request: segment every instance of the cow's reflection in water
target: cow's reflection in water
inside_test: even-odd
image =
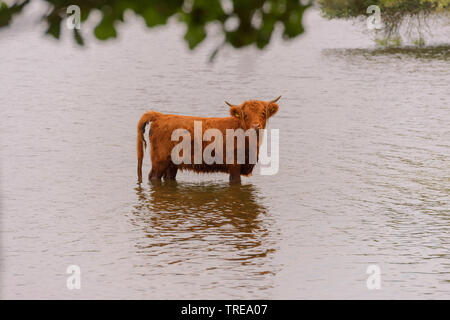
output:
[[[273,222],[261,202],[263,201],[256,187],[250,184],[244,185],[231,185],[227,183],[210,183],[198,184],[169,181],[150,185],[144,188],[138,187],[136,191],[139,200],[132,215],[132,223],[139,229],[144,231],[144,236],[137,243],[139,250],[156,256],[167,255],[167,260],[178,258],[182,260],[188,258],[192,260],[207,258],[219,259],[241,264],[266,264],[261,260],[267,260],[267,256],[274,251],[272,241],[267,241],[269,237],[269,227]],[[271,272],[265,269],[259,272]]]

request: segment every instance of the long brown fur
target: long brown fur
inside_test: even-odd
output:
[[[250,128],[261,129],[265,129],[268,118],[275,114],[278,110],[277,99],[269,102],[254,100],[246,101],[238,106],[230,104],[230,117],[220,118],[197,117],[166,114],[153,111],[146,112],[141,116],[137,128],[137,156],[138,164],[137,168],[138,182],[142,182],[142,165],[144,150],[146,146],[144,135],[147,123],[152,122],[149,134],[150,150],[150,155],[152,164],[152,168],[149,174],[149,179],[153,180],[168,179],[175,179],[178,169],[183,170],[188,170],[200,173],[205,173],[222,172],[230,174],[230,181],[240,181],[240,175],[248,176],[253,172],[254,164],[249,164],[248,143],[248,139],[246,136],[246,160],[245,164],[238,164],[236,160],[237,146],[235,142],[235,162],[232,164],[226,164],[225,158],[226,152],[226,129],[237,129],[241,128],[245,131]],[[223,135],[223,145],[224,164],[194,164],[194,121],[202,121],[202,134],[207,130],[212,128],[220,130]],[[171,141],[172,132],[177,129],[187,129],[191,136],[191,164],[183,164],[177,165],[172,162],[171,157],[172,149],[181,141]],[[211,143],[210,141],[202,141],[202,154],[205,147]],[[258,140],[258,153],[259,151],[259,138]]]

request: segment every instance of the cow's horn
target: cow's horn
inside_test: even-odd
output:
[[[229,106],[232,107],[235,106],[227,101],[224,102]]]
[[[270,103],[274,103],[278,101],[281,97],[281,95],[275,99],[271,101],[270,102]]]

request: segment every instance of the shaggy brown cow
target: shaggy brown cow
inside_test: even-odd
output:
[[[245,137],[245,162],[240,164],[235,160],[231,162],[223,160],[223,164],[217,163],[208,164],[202,159],[199,164],[194,164],[194,121],[200,121],[202,126],[202,136],[207,129],[218,129],[225,138],[227,129],[241,129],[245,131],[249,129],[264,129],[269,117],[273,116],[279,109],[277,102],[281,97],[268,102],[255,100],[246,101],[238,106],[226,102],[230,107],[231,117],[221,118],[215,118],[199,117],[164,114],[153,111],[145,112],[139,121],[137,129],[137,137],[138,181],[142,182],[142,163],[144,151],[146,145],[144,134],[147,123],[152,122],[149,134],[149,139],[151,146],[150,155],[152,164],[152,168],[149,174],[149,180],[175,179],[178,169],[205,173],[220,172],[229,173],[231,182],[239,182],[241,174],[247,176],[251,174],[255,164],[249,162],[249,137]],[[192,149],[191,164],[185,163],[175,164],[171,159],[172,150],[180,142],[171,140],[172,132],[177,129],[185,129],[190,133]],[[226,139],[223,137],[223,155],[225,160],[226,148]],[[202,154],[206,146],[214,142],[202,141]],[[239,144],[235,147],[234,154],[237,155],[238,151]],[[259,139],[258,137],[256,154],[259,152]]]

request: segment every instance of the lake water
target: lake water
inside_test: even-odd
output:
[[[450,298],[450,93],[450,53],[448,47],[420,50],[371,50],[373,41],[360,24],[324,20],[313,10],[305,16],[306,34],[293,41],[283,43],[278,36],[266,51],[224,49],[212,65],[207,60],[219,39],[213,37],[195,51],[190,53],[182,39],[184,28],[175,24],[149,31],[138,21],[122,26],[119,40],[101,43],[89,38],[87,48],[79,49],[68,39],[58,42],[42,37],[43,31],[30,23],[0,32],[1,202],[1,298],[85,298],[210,299],[214,298],[259,299],[349,298],[366,299],[393,298]],[[141,114],[150,109],[168,113],[205,116],[228,116],[225,99],[237,104],[247,99],[271,100],[281,94],[279,113],[270,120],[269,129],[280,129],[280,169],[277,175],[244,177],[241,186],[229,186],[227,175],[200,175],[179,172],[177,183],[148,184],[149,156],[144,157],[144,184],[136,184],[136,124]],[[81,290],[69,290],[66,285],[68,265],[78,265],[81,270]],[[368,265],[377,265],[381,271],[381,290],[369,290],[366,285]],[[435,43],[450,39],[449,27],[436,30]]]

